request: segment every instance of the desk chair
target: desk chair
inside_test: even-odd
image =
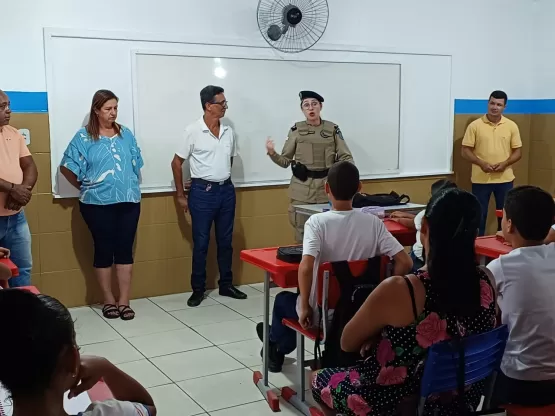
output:
[[[465,367],[464,372],[464,382],[465,386],[481,381],[491,376],[490,383],[486,388],[484,404],[483,408],[488,409],[495,381],[495,376],[500,366],[509,333],[507,325],[502,325],[486,333],[470,336],[462,340],[464,348]],[[433,345],[429,348],[421,383],[420,400],[417,412],[417,416],[423,416],[426,399],[429,395],[450,391],[457,390],[458,386],[459,353],[457,345],[452,341],[444,341]]]
[[[296,331],[297,339],[297,371],[294,389],[287,387],[282,388],[282,397],[289,402],[304,415],[310,416],[323,415],[320,410],[309,406],[305,400],[305,392],[306,386],[304,373],[304,369],[306,364],[304,356],[305,337],[310,339],[323,345],[328,335],[329,313],[329,309],[335,309],[340,297],[340,285],[334,273],[332,264],[328,262],[320,265],[318,272],[317,291],[317,302],[322,311],[322,316],[323,330],[319,332],[318,328],[303,329],[298,320],[288,319],[283,319],[283,324],[288,327]],[[363,274],[366,269],[368,264],[368,260],[349,261],[349,267],[353,276],[357,277]],[[389,273],[391,263],[389,257],[385,256],[381,256],[380,273],[380,279],[383,280]]]

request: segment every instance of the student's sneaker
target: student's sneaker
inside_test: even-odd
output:
[[[268,368],[270,372],[274,373],[278,373],[282,371],[283,363],[284,365],[285,355],[279,351],[276,343],[270,340],[269,345],[269,353],[268,355],[269,359]],[[261,322],[257,324],[256,329],[257,334],[261,342],[263,342],[263,323]],[[261,358],[263,355],[263,348],[260,352]],[[270,328],[271,331],[271,325]]]

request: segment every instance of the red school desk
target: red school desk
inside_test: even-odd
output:
[[[11,277],[16,277],[19,275],[19,271],[16,265],[8,258],[3,258],[1,259],[0,260],[0,264],[2,264],[6,266],[10,269],[11,273]],[[8,281],[0,281],[0,288],[8,288],[9,286],[7,282]]]
[[[253,373],[253,381],[265,398],[271,409],[275,412],[280,411],[279,402],[279,398],[269,385],[268,380],[268,360],[270,307],[269,303],[270,295],[270,279],[278,286],[284,288],[293,288],[298,286],[298,272],[299,264],[287,263],[277,259],[277,248],[261,248],[240,251],[240,259],[245,262],[253,265],[265,271],[263,303],[263,323],[264,327],[263,344],[263,355],[262,372],[257,371]]]
[[[476,239],[475,246],[476,254],[479,256],[481,265],[485,265],[487,258],[495,259],[502,255],[510,253],[513,249],[512,247],[505,244],[496,236],[487,236],[483,237],[479,237]]]
[[[389,232],[404,246],[412,246],[416,241],[416,230],[411,229],[401,224],[389,219],[385,219],[384,224]]]

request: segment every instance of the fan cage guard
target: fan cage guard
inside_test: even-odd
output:
[[[260,0],[258,6],[257,13],[259,30],[267,43],[273,48],[286,53],[297,53],[309,49],[319,41],[326,29],[329,17],[329,12],[327,0]],[[302,15],[301,21],[296,24],[298,16],[295,9],[299,10]],[[271,39],[270,32],[273,38],[279,37],[278,41]]]

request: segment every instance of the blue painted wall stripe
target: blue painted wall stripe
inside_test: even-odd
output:
[[[6,91],[10,98],[13,113],[39,113],[48,112],[47,92],[32,92]],[[505,114],[555,114],[555,99],[515,99],[509,100]],[[455,99],[455,114],[481,114],[487,112],[487,100],[465,99]]]
[[[12,112],[17,113],[39,113],[48,112],[47,93],[45,92],[31,92],[9,91],[5,91],[9,98],[10,99]]]
[[[555,114],[555,99],[519,99],[509,100],[504,114]],[[488,100],[456,99],[455,102],[455,114],[479,114],[486,113]]]

